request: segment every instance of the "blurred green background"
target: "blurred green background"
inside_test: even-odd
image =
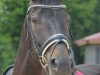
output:
[[[23,23],[26,15],[26,11],[28,6],[29,1],[27,0],[0,0],[0,75],[2,75],[2,73],[6,67],[14,63],[15,57],[16,59],[16,55],[18,48],[18,42],[19,44],[20,35]],[[71,25],[70,23],[71,30],[75,39],[78,39],[83,37],[89,35],[99,32],[100,32],[100,0],[63,0],[63,3],[66,4],[67,8],[68,9],[66,9],[71,18]],[[75,59],[77,64],[79,64],[83,63],[84,53],[84,48],[78,48],[77,46],[73,45],[73,49],[75,53]]]

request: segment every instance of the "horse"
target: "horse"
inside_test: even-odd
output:
[[[2,75],[100,75],[100,66],[98,65],[81,65],[75,66],[74,55],[72,48],[71,50],[70,40],[71,36],[70,35],[69,25],[70,17],[67,13],[66,10],[66,6],[61,4],[61,0],[30,0],[29,7],[27,11],[27,12],[24,24],[23,25],[21,36],[19,44],[19,48],[16,59],[15,63],[5,70],[4,74]]]
[[[66,6],[61,4],[61,0],[30,0],[29,7],[27,11],[26,17],[23,26],[21,36],[19,44],[19,48],[16,59],[14,65],[7,69],[5,75],[72,75],[72,74],[74,75],[74,67],[73,52],[70,45],[70,40],[69,27],[68,27],[70,19],[69,15],[66,12]]]

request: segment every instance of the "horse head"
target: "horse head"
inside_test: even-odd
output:
[[[35,6],[34,1],[35,0],[32,0],[33,4],[29,7],[27,12],[28,16],[27,14],[28,21],[28,25],[30,25],[30,29],[29,27],[31,37],[33,38],[31,38],[33,41],[33,45],[36,50],[37,54],[41,64],[44,69],[49,70],[47,71],[51,74],[49,75],[61,75],[61,74],[63,75],[70,74],[72,69],[71,64],[72,66],[71,52],[72,52],[70,47],[69,40],[69,33],[68,26],[70,18],[68,14],[66,12],[66,6],[64,5],[55,4],[54,2],[54,4],[50,4],[46,5],[45,2],[40,0],[40,4],[36,4]],[[48,0],[51,1],[53,0]]]
[[[26,61],[34,60],[31,63],[31,71],[30,71],[31,73],[33,68],[35,75],[37,74],[37,75],[72,75],[73,71],[74,71],[73,66],[74,66],[73,59],[73,52],[70,46],[70,36],[68,27],[70,19],[69,15],[66,12],[66,7],[65,5],[61,5],[61,0],[31,0],[30,3],[29,7],[27,11],[26,21],[27,29],[27,37],[29,37],[30,43],[28,43],[28,45],[30,44],[29,50],[29,54],[30,58],[28,60],[28,54],[27,57],[25,53],[25,55],[27,58],[24,57],[24,65],[27,64]],[[28,68],[27,71],[22,70],[20,75],[24,74],[25,75],[25,73],[22,73],[23,72],[27,72],[26,74],[29,73],[29,69]],[[28,74],[31,75],[32,75],[32,73]],[[39,71],[35,70],[38,69]],[[24,66],[22,69],[24,68],[25,70]],[[15,66],[16,68],[16,63]],[[29,66],[27,67],[29,68]],[[36,73],[38,72],[38,74]]]

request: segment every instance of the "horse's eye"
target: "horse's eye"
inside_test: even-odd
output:
[[[33,23],[38,23],[38,21],[36,17],[33,17],[32,20]]]

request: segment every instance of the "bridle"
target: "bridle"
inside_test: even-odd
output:
[[[41,8],[45,9],[43,8],[52,9],[57,9],[62,8],[66,9],[66,6],[64,5],[33,5],[29,7],[27,11],[27,23],[29,26],[29,31],[32,41],[32,45],[34,49],[38,56],[40,62],[43,68],[46,69],[48,65],[46,62],[47,62],[46,58],[44,56],[49,47],[56,43],[57,43],[57,44],[61,42],[65,44],[68,50],[68,53],[71,59],[72,59],[72,58],[71,54],[72,50],[69,44],[67,37],[62,34],[57,34],[53,35],[49,38],[48,38],[41,48],[40,48],[35,40],[32,30],[32,25],[30,19],[29,13],[31,9],[37,8]]]
[[[33,5],[29,7],[27,11],[28,14],[33,7],[33,9],[36,8],[46,8],[49,9],[47,8],[53,9],[57,9],[62,8],[66,9],[66,6],[64,5]]]

